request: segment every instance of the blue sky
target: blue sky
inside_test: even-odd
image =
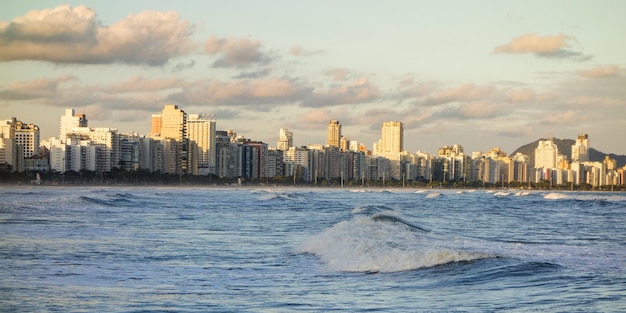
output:
[[[579,132],[589,134],[591,146],[605,152],[626,154],[626,36],[622,35],[626,25],[624,1],[168,1],[85,1],[79,2],[17,1],[4,4],[0,14],[0,119],[13,117],[41,126],[43,138],[58,136],[59,118],[67,107],[87,115],[90,126],[118,128],[122,132],[149,133],[151,114],[160,111],[165,103],[176,103],[188,113],[216,113],[218,130],[232,129],[245,137],[275,145],[280,127],[292,129],[296,146],[325,142],[325,128],[330,119],[340,120],[346,137],[366,144],[369,149],[380,136],[381,122],[396,120],[405,123],[405,150],[435,153],[439,146],[461,144],[468,153],[499,147],[509,154],[519,146],[542,137],[575,138]]]

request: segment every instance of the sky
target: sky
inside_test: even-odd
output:
[[[591,147],[606,153],[626,154],[626,1],[445,1],[287,1],[149,1],[6,1],[0,7],[0,120],[15,117],[22,122],[38,124],[43,139],[58,135],[60,117],[68,107],[87,115],[89,126],[117,128],[121,132],[150,133],[151,114],[160,112],[165,104],[175,104],[189,114],[216,114],[217,130],[233,130],[244,137],[276,146],[280,127],[294,132],[294,145],[325,144],[328,120],[340,120],[343,136],[366,145],[369,150],[381,136],[381,126],[384,121],[401,121],[404,125],[404,149],[410,152],[422,151],[435,154],[440,146],[460,144],[467,153],[499,147],[508,153],[537,139],[551,137],[575,139],[579,133],[588,134]]]

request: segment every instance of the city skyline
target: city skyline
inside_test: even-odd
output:
[[[626,39],[614,30],[626,28],[621,13],[626,7],[623,1],[603,1],[590,3],[514,1],[510,2],[435,3],[418,1],[396,4],[352,2],[291,3],[287,2],[187,2],[180,4],[141,1],[112,5],[94,1],[64,3],[31,1],[5,4],[0,16],[0,116],[38,125],[43,139],[58,135],[58,118],[66,107],[87,115],[91,127],[115,127],[121,132],[151,133],[150,116],[171,103],[197,114],[214,114],[219,130],[231,129],[248,138],[275,145],[279,128],[290,129],[295,146],[325,143],[328,120],[341,120],[341,135],[371,147],[380,139],[380,127],[384,121],[398,121],[404,124],[404,150],[434,152],[442,145],[462,144],[467,151],[487,151],[497,146],[508,153],[537,138],[575,138],[580,133],[593,134],[593,148],[608,153],[625,154],[626,112]]]
[[[215,116],[186,111],[184,108],[171,104],[165,104],[160,112],[153,113],[150,118],[151,129],[149,133],[126,133],[111,124],[103,129],[113,129],[116,133],[149,138],[162,139],[168,138],[180,141],[184,139],[192,139],[205,149],[209,149],[206,134],[215,134],[216,131],[233,132],[243,139],[262,142],[273,148],[285,151],[290,147],[325,146],[332,146],[342,149],[341,145],[328,144],[328,140],[331,135],[348,141],[349,146],[344,150],[361,151],[370,151],[373,155],[384,156],[394,155],[401,152],[416,153],[425,153],[433,155],[442,155],[442,149],[451,149],[465,146],[460,141],[451,145],[447,143],[440,143],[435,151],[414,150],[414,151],[403,149],[404,137],[403,123],[399,121],[386,121],[381,123],[379,133],[379,140],[369,147],[358,140],[345,137],[341,133],[342,123],[337,120],[330,120],[325,124],[326,138],[320,138],[320,141],[306,145],[295,145],[293,139],[298,135],[286,128],[278,129],[278,136],[268,142],[259,140],[255,137],[239,133],[235,130],[217,128]],[[65,132],[74,127],[97,128],[98,126],[88,125],[88,116],[71,108],[65,108],[57,120],[60,125],[57,135],[46,138],[39,136],[43,140],[53,139],[63,141]],[[576,141],[576,146],[571,149],[579,149],[575,154],[564,156],[572,161],[588,161],[588,148],[598,149],[589,144],[589,134],[578,134],[577,137],[571,138],[544,137],[535,139],[539,144],[539,148],[546,144],[554,146],[553,139],[568,139]],[[506,155],[510,155],[521,146],[509,151],[502,150],[496,142],[489,150],[466,150],[470,153],[481,153],[490,154],[494,149]],[[37,124],[14,117],[3,118],[7,120],[14,119],[20,124],[30,124],[37,127],[37,132],[42,133],[41,129]],[[189,130],[190,122],[206,124],[196,132]],[[611,151],[598,151],[607,154],[621,155]],[[353,142],[366,148],[352,147]],[[395,147],[387,151],[384,147]],[[162,133],[167,129],[170,133]],[[173,112],[168,115],[164,112]],[[375,145],[379,145],[378,151]],[[551,163],[548,167],[555,165]],[[584,157],[580,158],[582,153]]]
[[[619,161],[606,154],[601,162],[590,160],[589,134],[580,134],[571,147],[571,152],[562,153],[552,139],[540,140],[533,153],[512,153],[510,157],[497,146],[486,152],[474,151],[469,154],[459,145],[440,147],[437,156],[418,151],[414,153],[402,149],[403,123],[396,121],[383,122],[381,129],[381,139],[374,146],[371,152],[365,152],[364,147],[340,135],[341,125],[336,119],[328,122],[327,145],[290,146],[294,134],[286,129],[280,129],[277,146],[283,145],[285,150],[271,148],[269,144],[240,136],[235,131],[216,131],[214,116],[187,113],[176,105],[166,104],[161,112],[151,115],[151,135],[121,133],[115,128],[89,127],[87,116],[68,108],[60,118],[59,134],[65,134],[65,138],[51,138],[40,144],[40,128],[36,125],[19,121],[14,117],[3,121],[0,130],[0,158],[5,161],[0,164],[4,170],[20,172],[39,171],[56,173],[87,171],[103,173],[119,170],[143,170],[150,172],[183,175],[216,175],[221,178],[257,179],[292,176],[295,182],[298,178],[314,183],[319,179],[337,179],[355,181],[395,179],[442,182],[505,183],[547,182],[560,185],[565,183],[598,186],[623,184],[625,167],[620,168]],[[562,149],[570,151],[569,146]]]

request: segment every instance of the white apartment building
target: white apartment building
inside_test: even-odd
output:
[[[584,162],[589,161],[589,139],[587,134],[579,134],[577,139],[574,145],[572,145],[571,154],[572,162]]]
[[[279,137],[277,145],[277,149],[282,151],[286,151],[291,147],[293,147],[293,132],[290,131],[286,128],[281,128],[279,131]]]
[[[215,115],[209,114],[204,115],[196,114],[188,114],[186,130],[189,141],[195,143],[197,150],[196,162],[197,164],[197,174],[202,175],[215,174],[216,154],[216,146],[215,142],[216,134],[216,126]]]
[[[558,163],[558,148],[552,140],[540,140],[536,149],[535,150],[535,161],[534,168],[546,168],[550,169],[552,168],[556,168]]]
[[[399,153],[403,151],[403,123],[396,121],[383,122],[381,130],[382,135],[379,148],[382,155],[394,155]]]
[[[75,114],[75,109],[65,109],[65,115],[61,116],[60,121],[60,133],[59,137],[61,140],[65,140],[66,134],[70,129],[78,127],[88,127],[88,121],[85,114]]]

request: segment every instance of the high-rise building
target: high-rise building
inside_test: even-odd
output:
[[[279,137],[277,147],[278,150],[285,151],[289,150],[289,148],[293,146],[293,132],[292,132],[285,128],[281,128],[279,132]]]
[[[61,141],[65,141],[66,134],[71,128],[80,127],[88,127],[88,121],[85,114],[75,114],[74,109],[65,109],[65,115],[61,116],[60,121],[60,133],[59,138]]]
[[[117,129],[113,128],[103,128],[75,127],[67,130],[65,143],[67,151],[65,156],[61,156],[61,158],[65,157],[66,170],[78,171],[83,169],[92,171],[103,172],[108,172],[115,168],[120,168],[120,136]],[[63,144],[59,147],[63,150]]]
[[[438,156],[441,157],[455,157],[464,153],[464,151],[463,147],[457,144],[456,144],[452,146],[446,146],[439,148],[438,152]]]
[[[152,114],[151,121],[151,131],[150,136],[153,137],[160,137],[162,124],[161,114],[159,113],[154,113],[156,114]]]
[[[18,170],[18,161],[20,157],[18,151],[19,150],[15,140],[15,126],[17,122],[15,117],[11,119],[5,120],[0,121],[0,168],[10,168],[14,171]]]
[[[24,154],[24,158],[29,158],[39,154],[40,136],[40,130],[38,126],[33,124],[26,124],[22,122],[17,121],[15,125],[15,138],[16,144],[22,147]]]
[[[330,120],[327,129],[327,136],[326,145],[329,146],[340,148],[341,130],[341,125],[338,120]]]
[[[166,173],[175,174],[183,174],[188,172],[189,168],[189,145],[187,137],[187,114],[176,105],[170,104],[166,104],[163,109],[159,114],[152,115],[153,137],[154,139],[166,140],[163,151],[168,156],[163,158],[164,162],[169,164],[163,166]]]
[[[389,121],[382,124],[382,130],[381,145],[379,148],[383,155],[399,153],[403,150],[403,125],[401,122],[393,121]]]
[[[556,168],[558,161],[558,148],[551,139],[549,140],[539,140],[538,146],[535,150],[534,168],[545,168],[547,169]]]
[[[340,140],[340,150],[343,152],[349,151],[350,147],[350,142],[349,138],[342,136]]]
[[[189,114],[187,121],[187,136],[190,142],[196,143],[197,151],[197,167],[199,175],[215,174],[216,154],[216,146],[215,142],[216,134],[216,126],[215,115],[211,115]]]
[[[589,140],[587,134],[579,134],[577,139],[574,145],[572,145],[571,154],[572,162],[582,162],[589,161]]]
[[[186,136],[186,123],[187,117],[186,113],[175,105],[167,104],[162,111],[160,115],[160,137],[182,141]]]

